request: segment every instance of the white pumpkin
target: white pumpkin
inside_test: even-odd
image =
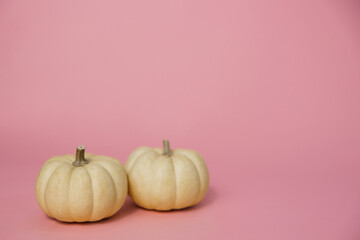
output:
[[[76,222],[97,221],[114,215],[123,205],[127,195],[127,179],[126,172],[121,163],[114,158],[98,155],[88,153],[84,154],[85,148],[79,145],[76,152],[76,157],[72,155],[56,156],[45,162],[41,169],[36,182],[36,199],[41,209],[49,216],[61,221],[68,222]]]
[[[196,204],[201,201],[207,191],[209,183],[209,176],[207,167],[203,159],[200,154],[192,150],[178,149],[172,151],[169,146],[169,142],[165,139],[163,142],[164,149],[157,148],[141,147],[137,148],[129,157],[125,165],[127,171],[129,184],[129,193],[131,197],[137,205],[147,209],[160,210],[182,209]]]

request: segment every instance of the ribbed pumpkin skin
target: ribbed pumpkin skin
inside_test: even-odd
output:
[[[123,205],[127,195],[127,180],[126,171],[118,160],[110,157],[85,153],[85,158],[90,162],[84,166],[76,167],[71,164],[76,159],[74,155],[55,156],[44,163],[40,171],[36,183],[36,199],[41,209],[49,216],[65,222],[78,222],[97,221],[114,215]]]
[[[209,183],[209,176],[207,167],[203,159],[200,154],[192,150],[178,149],[174,150],[172,156],[162,155],[163,150],[159,148],[140,147],[133,152],[129,157],[125,165],[127,171],[129,184],[129,193],[134,202],[143,208],[162,211],[174,209],[180,209],[195,205],[203,198],[207,191]]]

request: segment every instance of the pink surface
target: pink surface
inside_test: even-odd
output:
[[[1,0],[0,5],[0,190],[0,239],[247,239],[351,240],[360,239],[360,43],[360,3],[354,0],[270,1],[50,1]],[[47,218],[36,203],[34,187],[37,174],[43,163],[51,156],[72,153],[77,145],[85,144],[89,152],[114,156],[124,163],[132,150],[141,145],[160,146],[163,138],[171,139],[173,147],[196,149],[206,158],[211,177],[210,190],[201,204],[187,210],[162,213],[138,209],[129,198],[124,207],[112,219],[90,224],[66,224]]]

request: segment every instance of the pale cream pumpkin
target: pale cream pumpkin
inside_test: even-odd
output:
[[[72,155],[56,156],[45,162],[41,169],[36,182],[36,199],[41,209],[49,216],[65,222],[76,222],[97,221],[114,215],[123,205],[127,195],[127,179],[126,172],[121,163],[114,158],[98,155],[88,153],[84,154],[85,148],[79,145],[76,152],[76,156]]]
[[[172,151],[169,146],[169,141],[163,140],[163,149],[158,148],[140,147],[135,150],[129,157],[125,165],[127,171],[129,184],[129,194],[136,204],[146,209],[163,210],[180,209],[195,205],[202,199],[207,191],[209,183],[209,176],[207,167],[203,159],[200,154],[192,150],[178,149]]]

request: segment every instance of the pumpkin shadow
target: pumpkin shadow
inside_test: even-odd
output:
[[[84,225],[99,224],[108,223],[112,222],[117,221],[125,217],[126,219],[126,217],[139,209],[134,203],[129,196],[127,198],[124,204],[119,211],[112,216],[107,218],[92,222],[63,222],[59,221],[54,218],[47,216],[48,219],[52,221],[54,221],[60,224],[67,225],[71,225],[75,224]]]
[[[138,208],[129,196],[128,196],[124,204],[121,208],[116,214],[111,217],[97,221],[100,223],[105,223],[117,221],[127,217],[128,216],[132,214],[136,211],[138,210]]]
[[[183,209],[185,211],[195,211],[200,209],[205,208],[209,206],[215,202],[218,196],[218,195],[215,189],[211,187],[209,187],[208,191],[202,201],[196,205],[194,206]]]

